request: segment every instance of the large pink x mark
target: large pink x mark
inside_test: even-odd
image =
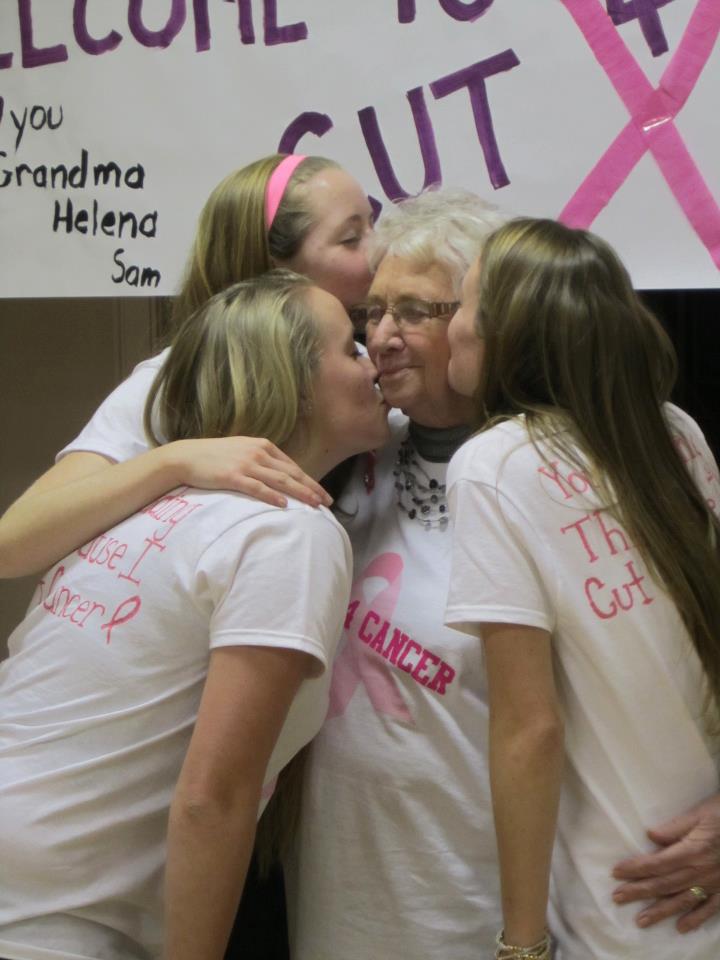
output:
[[[686,102],[711,54],[720,29],[720,2],[716,0],[699,0],[694,10],[678,47],[663,75],[657,90],[653,87],[626,46],[606,13],[595,0],[562,0],[631,115],[631,119],[598,162],[561,213],[559,219],[569,226],[588,228],[611,199],[646,151],[650,150],[672,192],[716,264],[720,269],[720,210],[673,121]]]

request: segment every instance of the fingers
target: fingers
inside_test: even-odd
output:
[[[240,476],[232,488],[254,499],[276,507],[285,508],[287,505],[287,498],[266,485],[261,481],[245,476]]]
[[[290,459],[288,465],[279,467],[272,464],[268,465],[270,471],[265,481],[268,485],[302,501],[314,505],[324,504],[329,507],[334,500],[329,493],[316,481],[302,470]]]
[[[641,900],[651,900],[661,897],[665,897],[677,894],[681,891],[686,891],[697,882],[697,871],[691,868],[685,868],[662,876],[652,877],[644,875],[642,879],[622,884],[613,893],[613,901],[620,904]]]
[[[287,497],[292,497],[313,507],[332,504],[332,499],[322,488],[296,467],[294,471],[295,477],[288,472],[271,468],[256,466],[252,472],[252,476],[243,476],[238,478],[237,489],[246,494],[269,504],[285,507],[287,503]]]
[[[236,490],[268,504],[285,507],[289,496],[313,506],[333,504],[332,498],[317,481],[304,472],[293,460],[267,439],[251,437],[230,437],[224,438],[182,440],[166,446],[174,472],[174,482],[215,489]]]
[[[655,843],[661,846],[666,846],[680,840],[691,830],[697,825],[698,819],[698,813],[694,810],[677,816],[662,824],[652,828],[647,831],[649,838]]]
[[[672,847],[661,850],[652,854],[641,855],[623,860],[614,867],[612,874],[618,880],[641,880],[666,874],[675,869],[688,867],[684,861],[686,852],[680,843]]]
[[[261,448],[265,455],[259,466],[264,469],[261,477],[258,472],[254,477],[270,488],[314,506],[322,504],[328,506],[332,504],[332,498],[319,483],[307,474],[286,454],[268,440],[260,440]]]
[[[686,933],[698,928],[709,919],[720,911],[720,894],[712,894],[706,901],[700,902],[688,889],[671,897],[667,897],[656,901],[641,911],[636,917],[636,924],[644,929],[672,916],[680,915],[675,926],[679,932]]]
[[[709,919],[720,911],[720,894],[713,894],[704,902],[679,918],[676,925],[679,932],[684,933],[689,932],[698,928]]]

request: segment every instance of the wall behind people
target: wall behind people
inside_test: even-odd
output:
[[[644,292],[645,301],[659,318],[672,338],[678,357],[678,378],[673,397],[676,403],[691,414],[701,426],[716,459],[720,461],[720,290],[664,290]]]
[[[161,298],[109,299],[56,299],[0,300],[0,497],[0,512],[52,463],[56,452],[77,434],[106,394],[142,359],[154,352],[166,318],[165,301]],[[17,580],[0,580],[0,655],[4,655],[5,639],[23,615],[37,578],[30,577]]]

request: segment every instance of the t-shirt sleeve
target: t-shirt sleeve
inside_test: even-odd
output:
[[[213,610],[210,621],[210,648],[245,645],[293,649],[310,654],[318,661],[317,676],[331,664],[340,635],[349,599],[352,570],[352,559],[347,535],[335,520],[320,510],[302,507],[268,511],[237,524],[218,538],[204,552],[196,569],[197,589],[210,594]]]
[[[720,516],[720,474],[717,463],[698,424],[686,413],[673,405],[667,404],[666,411],[670,428],[677,450],[709,507],[716,515]]]
[[[554,567],[540,538],[521,511],[492,484],[475,480],[459,479],[451,487],[449,501],[454,524],[450,581],[445,621],[450,626],[468,633],[478,633],[478,624],[485,622],[506,623],[532,626],[552,631],[554,624]]]
[[[152,383],[161,365],[163,354],[138,364],[133,371],[103,402],[79,435],[56,455],[56,461],[72,452],[90,452],[100,454],[115,462],[123,462],[148,450],[149,444],[143,425],[144,406]]]

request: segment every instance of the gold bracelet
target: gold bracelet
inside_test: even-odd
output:
[[[536,943],[531,946],[527,947],[516,946],[507,944],[504,939],[504,929],[498,933],[496,940],[496,945],[495,960],[550,960],[550,939],[547,933]]]

